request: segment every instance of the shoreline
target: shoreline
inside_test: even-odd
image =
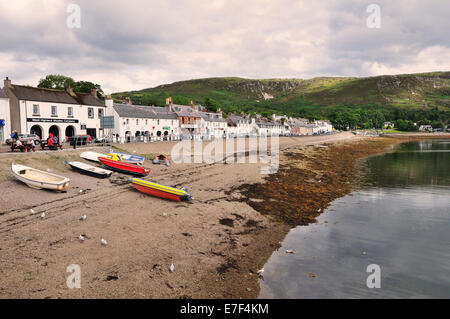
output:
[[[65,195],[30,189],[8,177],[0,178],[5,204],[0,216],[0,237],[3,258],[0,262],[0,298],[252,298],[257,298],[259,291],[258,272],[294,225],[311,223],[330,201],[351,191],[350,180],[356,176],[356,160],[383,150],[397,140],[392,139],[355,137],[345,133],[340,135],[310,138],[280,138],[280,168],[278,173],[264,178],[259,173],[259,166],[254,164],[177,164],[169,168],[146,164],[153,169],[149,177],[167,185],[184,184],[196,199],[192,204],[168,202],[133,191],[118,174],[107,180],[88,179],[70,171],[61,164],[62,160],[78,158],[78,152],[34,154],[26,161],[38,168],[52,167],[58,173],[63,173],[72,179],[71,190]],[[83,274],[82,289],[70,290],[65,285],[66,275],[65,268],[72,263],[80,264]],[[279,193],[271,201],[267,194],[278,188],[283,178],[287,178],[286,189],[309,199],[296,204]],[[120,145],[132,153],[167,153],[171,145]],[[302,173],[301,183],[311,187],[293,187],[293,174],[285,174],[290,170]],[[29,208],[48,213],[45,221],[30,215]],[[284,217],[272,212],[280,207],[279,202],[287,209]],[[4,171],[12,159],[0,159],[0,170]],[[100,238],[108,239],[108,247],[100,247]],[[81,233],[88,239],[82,244],[76,239]],[[83,213],[89,218],[84,223],[78,220]],[[172,274],[168,269],[172,262],[176,267]],[[18,198],[27,198],[26,202],[13,202]],[[317,184],[316,177],[324,181]],[[313,145],[329,145],[319,148]],[[365,151],[360,143],[367,146]]]

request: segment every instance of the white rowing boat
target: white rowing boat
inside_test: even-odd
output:
[[[16,178],[27,185],[32,188],[39,189],[47,189],[56,191],[61,192],[65,192],[68,190],[70,179],[65,177],[43,171],[22,165],[12,163],[11,167],[13,173]]]
[[[95,152],[87,151],[80,154],[80,157],[87,160],[95,162],[99,162],[98,157],[106,157],[106,155],[104,154],[99,153]]]
[[[72,162],[65,162],[65,164],[67,164],[73,169],[83,174],[99,178],[105,178],[110,177],[113,172],[102,168],[96,167],[92,165],[80,162],[74,161]]]

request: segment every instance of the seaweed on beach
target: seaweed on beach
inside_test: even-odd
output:
[[[263,183],[247,184],[241,185],[232,191],[238,191],[244,196],[236,201],[243,201],[262,214],[275,216],[291,226],[306,225],[316,222],[316,219],[332,201],[349,193],[351,190],[358,172],[356,165],[358,160],[373,154],[382,152],[386,146],[395,141],[387,139],[361,141],[340,145],[332,145],[325,149],[315,149],[307,151],[291,152],[284,153],[286,160],[281,164],[277,173],[267,176]]]

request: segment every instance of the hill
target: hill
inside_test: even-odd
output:
[[[333,118],[336,112],[343,112],[356,109],[371,112],[379,110],[387,120],[405,119],[434,121],[439,120],[448,122],[450,107],[450,72],[427,73],[369,77],[365,78],[339,77],[320,77],[306,80],[300,79],[246,79],[233,77],[227,78],[210,78],[176,82],[138,91],[114,93],[113,97],[117,100],[129,96],[134,104],[153,105],[164,105],[166,97],[172,96],[174,103],[187,104],[192,100],[196,103],[206,105],[213,110],[220,106],[224,112],[252,112],[286,114],[294,116],[302,116],[310,118]]]

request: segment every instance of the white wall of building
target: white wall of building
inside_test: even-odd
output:
[[[0,98],[0,119],[4,120],[5,124],[3,127],[0,127],[0,143],[4,143],[6,139],[10,137],[11,131],[10,110],[10,106],[9,99],[7,98]]]
[[[100,125],[99,110],[105,114],[105,107],[74,104],[67,104],[48,102],[19,100],[19,104],[21,112],[21,124],[23,132],[27,134],[31,133],[32,127],[36,126],[40,127],[42,134],[41,138],[44,139],[48,138],[50,127],[54,126],[58,127],[60,139],[63,141],[66,137],[66,130],[69,126],[73,127],[75,135],[83,135],[88,133],[87,129],[95,129],[97,137],[101,136]],[[34,114],[34,106],[37,105],[39,110],[38,114]],[[52,106],[56,106],[56,114],[52,114]],[[69,108],[71,108],[72,116],[69,115]],[[88,116],[91,108],[91,113],[92,117]],[[81,127],[85,125],[85,130]]]

